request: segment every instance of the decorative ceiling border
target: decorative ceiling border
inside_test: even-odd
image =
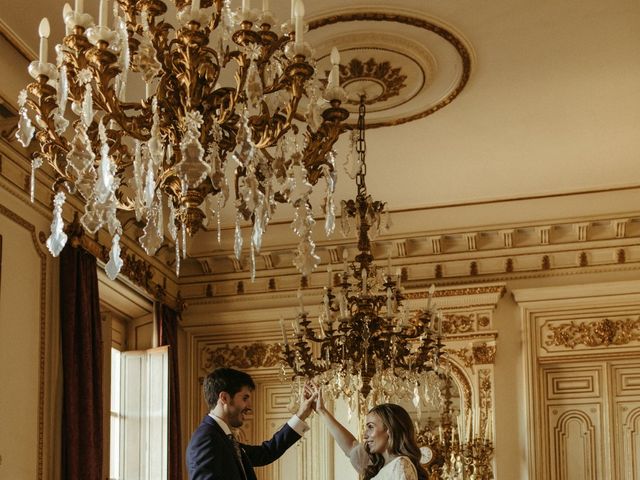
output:
[[[423,19],[406,15],[377,12],[357,12],[353,13],[345,13],[321,18],[309,22],[309,31],[321,28],[330,25],[341,23],[360,21],[393,22],[427,30],[441,37],[455,48],[462,62],[462,72],[456,86],[446,97],[424,111],[405,117],[390,121],[367,123],[367,128],[376,128],[386,126],[394,126],[420,119],[432,114],[448,105],[459,95],[468,83],[471,72],[471,55],[464,43],[454,34],[445,28]]]

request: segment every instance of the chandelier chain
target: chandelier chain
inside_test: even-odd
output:
[[[358,189],[358,194],[366,195],[366,184],[365,180],[366,174],[366,154],[365,125],[365,116],[366,112],[365,99],[364,94],[360,100],[358,120],[357,124],[358,132],[358,138],[356,144],[356,151],[358,155],[358,160],[360,167],[360,169],[356,177],[356,182]]]

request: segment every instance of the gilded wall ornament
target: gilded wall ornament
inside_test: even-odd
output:
[[[248,345],[240,345],[217,347],[217,348],[206,346],[201,350],[200,360],[201,370],[208,372],[219,367],[235,367],[245,369],[249,368],[270,367],[275,367],[281,365],[281,345],[276,343],[270,344],[260,342],[256,342]]]
[[[137,258],[134,254],[122,254],[123,265],[120,273],[124,274],[128,278],[135,284],[145,289],[149,289],[150,282],[153,277],[153,270],[150,264],[141,258]]]
[[[478,372],[479,392],[480,420],[479,425],[479,432],[476,432],[476,436],[484,436],[486,431],[487,421],[491,421],[492,415],[491,413],[492,409],[492,384],[491,371],[487,369],[483,369]]]
[[[598,347],[614,345],[625,345],[636,341],[640,341],[640,317],[633,319],[630,318],[618,320],[611,320],[607,318],[600,320],[589,322],[582,322],[578,323],[574,321],[557,325],[549,325],[545,343],[548,346],[560,346],[573,349],[577,346],[583,345],[587,347]]]
[[[475,364],[493,364],[495,361],[496,350],[496,346],[492,345],[488,345],[484,343],[473,346],[473,360]]]
[[[471,368],[474,363],[474,357],[470,349],[465,347],[460,349],[444,349],[449,355],[453,355],[461,360],[463,365],[467,368]]]
[[[485,314],[469,313],[471,314],[448,314],[444,316],[442,327],[445,335],[468,333],[477,331],[481,328],[487,328],[490,324],[490,317]]]

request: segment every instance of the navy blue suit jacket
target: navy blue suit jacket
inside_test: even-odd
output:
[[[215,420],[206,414],[202,422],[193,434],[186,450],[186,462],[190,480],[242,480],[243,476],[241,467],[237,460],[230,440]],[[279,458],[283,453],[299,439],[300,435],[286,423],[270,440],[265,441],[260,445],[251,445],[241,444],[242,463],[248,480],[257,480],[253,467],[267,465]]]

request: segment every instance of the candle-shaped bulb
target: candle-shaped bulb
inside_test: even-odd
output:
[[[48,58],[47,59],[48,49],[48,38],[50,34],[50,27],[48,19],[46,17],[41,20],[39,27],[40,44],[39,45],[39,61],[42,63],[46,63]]]
[[[333,66],[339,65],[340,61],[340,55],[338,49],[334,46],[331,51],[331,55],[330,56],[331,62]]]
[[[302,47],[303,43],[304,27],[304,19],[305,9],[302,0],[296,0],[294,9],[295,25],[295,45],[298,47]]]
[[[69,35],[71,32],[71,28],[66,23],[67,19],[70,15],[73,10],[69,3],[65,3],[63,7],[62,16],[63,16],[63,20],[65,23],[65,35]]]
[[[101,27],[106,27],[108,19],[108,11],[109,5],[108,0],[100,0],[99,9],[99,18],[98,25]]]
[[[242,12],[248,12],[250,9],[250,1],[248,0],[242,0]]]
[[[393,293],[391,287],[387,287],[387,297],[386,301],[387,317],[391,318],[393,314]]]
[[[433,284],[432,283],[428,290],[428,295],[427,310],[428,312],[431,308],[432,298],[435,291],[435,285]]]
[[[200,0],[192,0],[191,5],[191,11],[193,12],[197,12],[200,8]]]
[[[75,9],[74,9],[76,14],[82,14],[83,12],[83,0],[75,0]]]
[[[338,87],[340,82],[339,81],[339,70],[340,56],[338,51],[336,47],[333,47],[331,53],[330,57],[332,65],[331,72],[330,70],[328,81],[328,87]]]
[[[263,12],[267,12],[270,11],[270,4],[269,0],[263,0],[262,7]]]
[[[41,21],[39,25],[39,36],[42,38],[48,38],[50,34],[50,25],[48,20],[45,16]]]
[[[304,307],[302,290],[300,289],[299,288],[297,292],[298,304],[299,302],[300,313],[303,313],[304,311]]]

